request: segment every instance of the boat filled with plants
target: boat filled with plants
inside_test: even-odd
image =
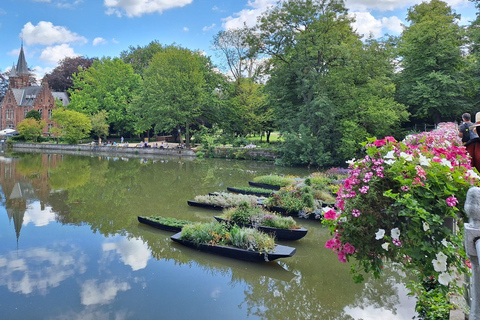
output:
[[[277,245],[272,237],[258,230],[250,228],[242,228],[238,226],[228,227],[225,223],[212,222],[210,223],[199,223],[187,225],[178,233],[171,237],[172,240],[188,247],[194,248],[202,251],[237,259],[256,262],[267,262],[282,258],[292,257],[296,253],[296,248],[281,245]]]
[[[253,187],[249,186],[251,187],[227,187],[227,191],[234,192],[234,193],[252,195],[264,197],[268,197],[272,195],[274,193],[273,189],[272,191],[262,188],[257,187]]]
[[[187,201],[190,206],[195,206],[209,209],[220,210],[227,208],[238,206],[242,202],[246,202],[252,206],[256,206],[261,204],[265,198],[251,195],[237,194],[223,192],[219,193],[205,195],[199,195],[195,197],[193,201],[189,200]]]
[[[221,216],[216,216],[215,219],[220,222],[224,222],[228,224],[235,225],[242,227],[248,227],[257,229],[271,235],[278,240],[298,240],[306,236],[308,230],[298,225],[292,217],[286,217],[270,212],[268,212],[259,207],[251,207],[245,201],[237,207],[226,209]]]
[[[274,190],[280,190],[280,188],[287,186],[295,181],[296,178],[291,176],[269,175],[262,175],[264,176],[259,176],[254,178],[253,181],[249,181],[249,185],[252,186],[257,187]]]
[[[182,220],[174,218],[168,218],[157,216],[150,216],[146,217],[138,216],[137,218],[140,223],[146,224],[155,228],[175,232],[180,232],[185,225],[195,223],[187,220]]]

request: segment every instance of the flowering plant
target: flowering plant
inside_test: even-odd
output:
[[[454,220],[461,225],[465,217],[463,209],[467,191],[470,187],[479,185],[479,177],[476,170],[472,169],[465,149],[456,135],[455,124],[440,124],[435,131],[407,137],[404,141],[398,142],[390,136],[380,140],[370,139],[364,144],[366,152],[365,158],[351,161],[349,176],[340,188],[335,206],[324,214],[324,223],[328,225],[334,237],[326,243],[326,247],[334,251],[342,263],[354,258],[352,269],[355,281],[359,282],[363,280],[362,271],[372,272],[375,277],[379,277],[386,259],[399,263],[406,269],[413,269],[419,276],[419,282],[432,279],[447,289],[453,278],[452,266],[461,272],[467,272],[463,261],[462,228],[455,233],[444,225],[446,220]]]

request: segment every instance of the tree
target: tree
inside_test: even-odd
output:
[[[99,138],[103,138],[106,139],[108,132],[109,128],[108,124],[106,120],[107,116],[107,111],[103,110],[95,114],[90,117],[92,126],[92,131],[95,136]]]
[[[92,128],[91,122],[87,115],[73,110],[68,110],[60,107],[52,111],[52,116],[51,121],[56,122],[61,129],[61,136],[70,144],[77,144],[79,140],[88,137],[90,132]]]
[[[398,89],[397,97],[400,102],[409,106],[409,110],[415,119],[437,123],[445,119],[453,119],[469,107],[465,97],[465,79],[462,71],[465,61],[462,57],[462,46],[464,42],[464,32],[457,22],[460,18],[444,1],[432,0],[412,7],[408,10],[407,19],[411,24],[403,32],[399,46],[402,70],[397,79]]]
[[[88,115],[93,115],[102,110],[106,111],[108,115],[107,121],[110,126],[111,132],[128,132],[133,130],[133,119],[131,113],[128,112],[129,105],[141,87],[141,77],[134,73],[132,66],[117,58],[104,58],[94,61],[91,67],[78,73],[73,75],[73,79],[74,87],[70,89],[71,99],[69,106],[70,109],[84,113]]]
[[[92,66],[93,62],[97,59],[93,58],[86,58],[82,56],[76,57],[67,57],[60,61],[58,65],[52,72],[45,75],[45,79],[47,80],[49,86],[53,91],[62,92],[66,92],[73,87],[73,75]]]
[[[42,120],[37,120],[32,117],[30,117],[23,120],[17,125],[17,129],[20,135],[23,135],[26,140],[30,140],[36,142],[37,142],[38,138],[42,135],[43,128],[46,126],[46,122]]]
[[[33,109],[31,110],[26,114],[25,118],[32,118],[38,121],[40,121],[42,117],[42,115],[37,110]]]
[[[120,54],[120,59],[126,63],[131,65],[136,73],[143,76],[144,72],[147,68],[149,66],[150,62],[156,53],[165,51],[166,47],[159,43],[158,40],[154,40],[147,45],[143,47],[139,46],[135,47],[131,45],[128,50],[122,51]]]
[[[345,159],[360,150],[356,139],[351,143],[350,139],[356,135],[365,137],[387,132],[384,128],[389,128],[391,132],[395,132],[405,115],[404,107],[394,101],[394,88],[390,78],[393,68],[390,62],[390,58],[380,46],[369,48],[351,28],[352,20],[342,1],[332,0],[315,0],[309,1],[289,0],[282,2],[261,17],[256,28],[257,39],[254,41],[259,51],[270,56],[269,67],[270,77],[266,87],[269,97],[269,104],[274,107],[275,117],[285,141],[280,148],[283,164],[326,166],[343,164]],[[387,122],[383,123],[381,131],[375,124],[383,110]],[[376,101],[382,101],[381,105],[376,105]]]
[[[144,75],[144,85],[141,93],[134,102],[132,109],[134,115],[136,132],[141,132],[152,129],[157,133],[185,129],[186,143],[188,148],[190,145],[190,128],[202,116],[202,112],[208,100],[208,96],[212,96],[213,88],[208,85],[208,74],[213,68],[209,60],[200,54],[181,47],[172,46],[155,55]]]

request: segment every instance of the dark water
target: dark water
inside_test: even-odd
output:
[[[273,173],[305,176],[310,172],[306,169],[281,168],[269,164],[244,161],[159,159],[84,157],[68,155],[47,155],[26,153],[0,156],[0,319],[248,319],[412,319],[415,299],[407,297],[402,277],[392,268],[387,269],[382,280],[367,279],[366,283],[354,284],[349,273],[349,266],[338,262],[336,256],[323,246],[330,235],[318,221],[297,220],[310,231],[307,236],[299,241],[281,244],[295,246],[298,250],[294,257],[261,264],[249,263],[210,255],[180,246],[168,238],[172,235],[137,223],[137,215],[161,215],[197,221],[211,221],[217,212],[189,207],[185,202],[198,194],[226,190],[226,186],[245,186],[254,176]]]

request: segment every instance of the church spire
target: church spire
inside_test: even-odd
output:
[[[17,77],[16,68],[14,64],[13,63],[12,69],[10,71],[9,77]]]
[[[17,70],[17,75],[28,75],[28,69],[24,53],[23,46],[23,40],[17,64],[16,72]]]

